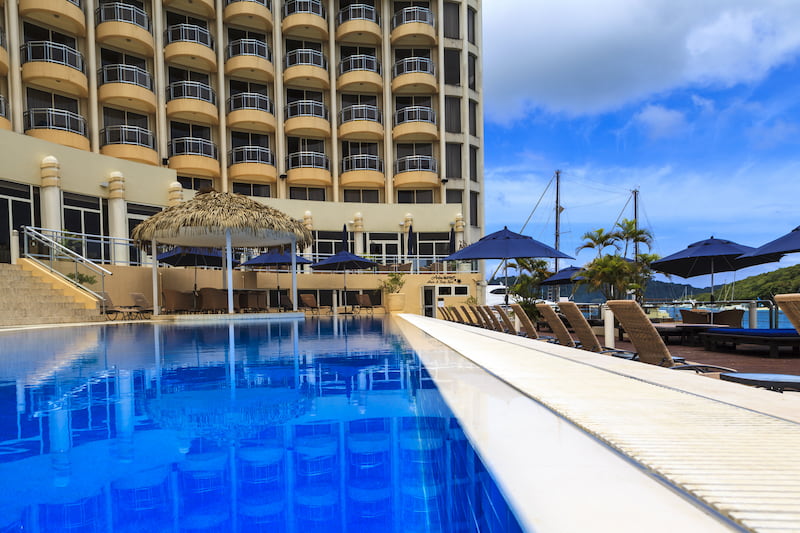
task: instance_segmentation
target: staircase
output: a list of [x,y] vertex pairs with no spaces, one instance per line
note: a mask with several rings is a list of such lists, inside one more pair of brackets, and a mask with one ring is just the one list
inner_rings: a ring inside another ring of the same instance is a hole
[[0,327],[24,325],[68,323],[101,321],[105,320],[97,309],[87,309],[56,289],[41,281],[29,272],[16,265],[0,263]]

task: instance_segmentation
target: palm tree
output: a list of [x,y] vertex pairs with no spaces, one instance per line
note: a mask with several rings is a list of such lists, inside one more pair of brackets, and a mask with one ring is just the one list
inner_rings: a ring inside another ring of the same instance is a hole
[[618,234],[614,232],[607,232],[602,228],[600,228],[586,233],[581,237],[585,242],[576,249],[576,253],[584,249],[593,249],[597,250],[597,257],[599,258],[605,248],[612,246],[618,249],[616,242],[619,240]]
[[636,219],[623,219],[616,224],[616,230],[613,234],[617,240],[624,242],[624,252],[623,257],[627,257],[629,245],[637,243],[647,245],[648,251],[651,249],[653,238],[652,232],[646,229],[638,228]]
[[507,265],[518,270],[518,274],[515,284],[509,288],[509,292],[517,297],[517,300],[526,312],[531,316],[536,316],[535,302],[540,297],[540,283],[552,274],[548,268],[548,262],[542,259],[524,258],[517,258],[514,262]]
[[585,267],[581,280],[576,282],[580,285],[586,285],[592,290],[600,291],[606,299],[615,299],[623,297],[630,287],[634,264],[616,254],[597,257]]

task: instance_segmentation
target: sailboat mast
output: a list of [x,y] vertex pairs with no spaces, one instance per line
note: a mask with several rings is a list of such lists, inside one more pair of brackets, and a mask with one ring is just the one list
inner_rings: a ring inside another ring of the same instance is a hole
[[[560,177],[561,171],[556,169],[555,174],[555,233],[554,246],[556,250],[560,250],[560,216],[561,212],[560,199]],[[555,257],[554,264],[555,272],[558,272],[559,268],[559,259]]]
[[[639,189],[633,189],[632,192],[633,198],[634,220],[634,230],[638,231],[639,227],[638,224],[639,213],[638,215],[638,199]],[[634,261],[638,263],[639,251],[639,244],[638,240],[634,242]]]

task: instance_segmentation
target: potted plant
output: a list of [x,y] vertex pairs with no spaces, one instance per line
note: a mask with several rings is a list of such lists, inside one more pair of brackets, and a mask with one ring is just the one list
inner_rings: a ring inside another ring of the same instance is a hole
[[388,275],[386,279],[382,280],[379,287],[386,295],[385,299],[387,308],[389,312],[395,312],[402,311],[405,306],[405,294],[401,292],[405,283],[404,274],[400,272],[393,272]]

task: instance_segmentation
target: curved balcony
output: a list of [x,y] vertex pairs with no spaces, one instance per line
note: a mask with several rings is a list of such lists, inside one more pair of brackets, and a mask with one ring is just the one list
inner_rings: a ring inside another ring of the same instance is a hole
[[341,186],[346,187],[383,187],[385,180],[383,162],[378,156],[374,155],[359,154],[348,156],[342,159],[340,182]]
[[9,58],[7,49],[5,48],[6,44],[4,41],[2,34],[2,30],[0,27],[0,75],[4,76],[7,75],[9,68]]
[[126,125],[108,126],[101,131],[101,154],[151,165],[159,165],[159,159],[155,144],[155,140],[151,131],[141,127]]
[[396,159],[394,166],[394,182],[395,188],[411,188],[439,186],[438,171],[438,164],[436,159],[430,156],[408,156]]
[[273,28],[273,18],[270,0],[227,0],[226,6],[223,13],[223,19],[226,24],[231,24],[261,31],[272,32]]
[[328,110],[323,103],[311,100],[300,100],[288,104],[285,108],[285,131],[287,135],[303,137],[328,138],[331,134],[331,127]]
[[9,112],[7,99],[2,95],[0,95],[0,129],[7,130],[12,130],[12,125],[9,119],[10,115]]
[[243,180],[272,183],[276,182],[277,174],[274,156],[269,148],[257,146],[242,146],[230,150],[228,154],[228,178],[232,180]]
[[86,22],[84,13],[82,9],[80,0],[19,0],[19,17],[39,22],[72,35],[83,37],[86,33]]
[[180,174],[216,178],[220,176],[220,170],[217,153],[217,148],[215,144],[206,139],[190,137],[171,139],[169,146],[169,168],[175,170]]
[[352,4],[341,9],[337,15],[336,22],[336,40],[340,41],[353,42],[361,44],[376,44],[380,43],[382,36],[380,24],[380,18],[375,7],[364,4]]
[[435,67],[433,61],[427,58],[419,57],[411,57],[396,62],[393,67],[392,91],[399,94],[416,93],[436,93],[438,90]]
[[325,154],[316,152],[298,152],[289,154],[286,160],[287,172],[287,182],[291,184],[318,186],[328,186],[332,185],[332,179],[330,169],[330,163],[328,158]]
[[134,109],[149,114],[155,113],[156,107],[156,97],[153,91],[153,85],[150,73],[145,70],[133,65],[118,64],[103,66],[98,73],[98,98],[101,103],[114,105],[120,107]]
[[165,42],[164,57],[165,61],[193,69],[209,72],[216,70],[216,54],[214,50],[214,42],[213,38],[208,30],[199,26],[190,24],[179,24],[168,27],[165,31]]
[[167,91],[167,116],[172,119],[216,125],[220,121],[216,104],[216,96],[212,88],[205,83],[190,81],[181,81],[170,84]]
[[227,104],[227,126],[233,129],[257,132],[274,132],[276,128],[273,103],[267,96],[257,93],[240,93],[229,97]]
[[434,16],[430,9],[422,7],[407,7],[395,13],[392,19],[391,44],[394,46],[400,45],[405,46],[433,46],[437,43]]
[[229,42],[226,51],[225,74],[229,76],[234,76],[261,82],[270,82],[274,80],[274,69],[271,50],[265,42],[254,39],[240,39]]
[[95,12],[96,30],[96,40],[101,43],[148,57],[152,57],[154,53],[154,39],[148,14],[142,9],[136,6],[119,2],[102,4]]
[[320,0],[288,0],[283,7],[283,18],[281,26],[282,32],[286,35],[297,37],[309,38],[317,40],[326,40],[328,37],[328,28],[326,10]]
[[339,119],[338,136],[344,140],[353,141],[378,141],[383,139],[384,133],[382,114],[377,106],[367,105],[352,105],[342,109],[339,114]]
[[85,69],[82,55],[76,50],[68,46],[50,41],[32,41],[21,46],[22,76],[23,82],[59,92],[63,92],[83,98],[88,97],[88,80],[84,73]]
[[320,89],[328,89],[330,85],[328,71],[328,63],[322,52],[311,49],[296,49],[287,53],[284,64],[284,83],[288,85],[298,85]]
[[408,142],[413,141],[435,141],[439,138],[435,111],[429,107],[419,106],[409,106],[395,112],[394,116],[393,139],[396,141]]
[[163,0],[163,5],[193,15],[198,15],[202,18],[209,19],[215,19],[215,4],[214,0]]
[[346,57],[340,61],[338,68],[337,90],[347,90],[377,92],[381,91],[382,87],[382,72],[381,65],[377,58],[373,56],[359,54]]
[[23,117],[24,129],[27,135],[70,147],[88,151],[90,147],[87,131],[86,121],[81,115],[64,110],[52,108],[31,108],[25,112]]

